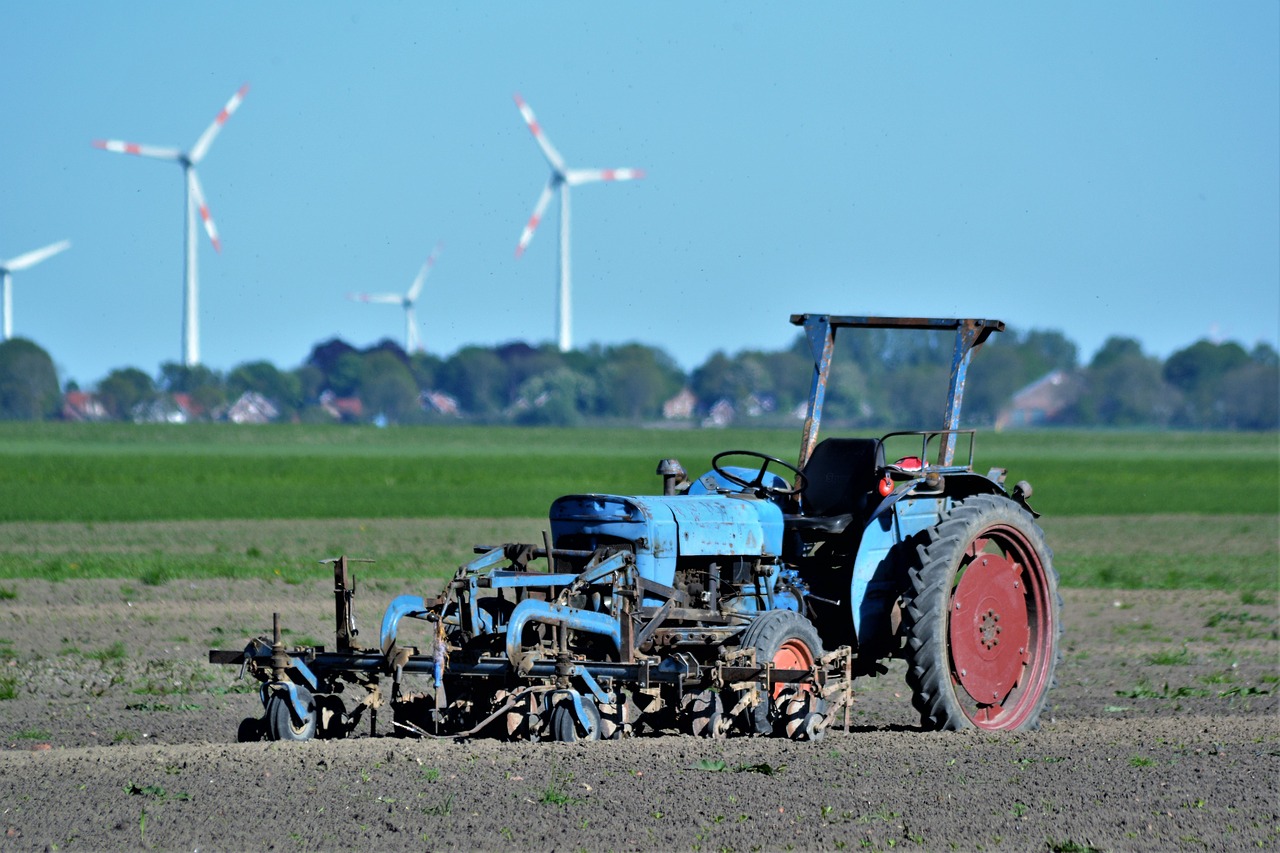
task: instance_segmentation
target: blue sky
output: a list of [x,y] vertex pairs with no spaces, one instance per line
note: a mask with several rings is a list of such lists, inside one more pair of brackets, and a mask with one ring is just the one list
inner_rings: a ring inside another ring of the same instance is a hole
[[42,344],[67,378],[88,386],[121,365],[149,371],[180,358],[183,186],[178,166],[92,149],[98,137],[189,148],[241,83],[252,87],[198,169],[224,250],[200,243],[202,362],[221,370],[262,358],[288,369],[301,363],[314,343],[338,336],[358,346],[405,335],[398,307],[347,302],[347,291],[405,291],[437,240],[446,244],[419,303],[420,334],[428,350],[445,356],[468,344],[553,340],[557,250],[554,206],[522,259],[513,249],[549,173],[511,98],[520,91],[571,167],[643,167],[644,181],[583,186],[573,191],[574,341],[660,345],[690,369],[717,349],[782,348],[792,339],[791,312],[1000,317],[1016,327],[1061,329],[1087,357],[1110,335],[1131,335],[1162,357],[1205,336],[1276,344],[1280,317],[1280,3],[1252,2],[550,4],[7,3],[0,6],[5,58],[0,63],[0,259],[69,237],[72,250],[14,276],[14,333]]

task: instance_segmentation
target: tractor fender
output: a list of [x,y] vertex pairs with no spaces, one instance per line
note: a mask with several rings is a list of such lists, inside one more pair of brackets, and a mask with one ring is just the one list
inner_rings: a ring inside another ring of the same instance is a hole
[[883,499],[873,512],[863,531],[851,578],[850,605],[855,634],[860,646],[874,645],[878,639],[888,638],[892,633],[892,611],[907,582],[907,567],[897,556],[896,546],[938,523],[951,504],[978,494],[1008,495],[1001,486],[983,475],[962,472],[945,475],[940,491],[914,495],[915,488],[926,485],[923,478],[911,481]]

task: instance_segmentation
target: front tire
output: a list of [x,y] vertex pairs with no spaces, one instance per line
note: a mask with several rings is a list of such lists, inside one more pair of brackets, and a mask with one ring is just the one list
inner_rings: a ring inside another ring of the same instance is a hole
[[[744,632],[741,642],[742,648],[755,648],[757,665],[772,663],[776,669],[811,669],[824,654],[822,643],[817,631],[809,620],[800,614],[785,609],[762,612]],[[777,716],[775,702],[788,690],[810,690],[808,684],[790,688],[783,684],[774,684],[770,695],[764,696],[760,702],[743,713],[738,725],[749,734],[772,734],[775,729],[774,720]]]
[[917,550],[918,562],[910,571],[903,626],[907,635],[908,683],[913,692],[912,700],[926,729],[1032,730],[1038,727],[1060,656],[1061,608],[1057,574],[1044,535],[1032,516],[1010,499],[994,495],[976,495],[954,505],[925,536]]

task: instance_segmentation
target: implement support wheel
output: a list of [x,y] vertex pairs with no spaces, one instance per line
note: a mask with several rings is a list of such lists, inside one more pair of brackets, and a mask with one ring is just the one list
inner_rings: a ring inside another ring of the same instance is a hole
[[1038,726],[1060,655],[1061,611],[1057,572],[1052,567],[1052,553],[1032,516],[1010,499],[994,495],[976,495],[957,504],[928,532],[918,552],[919,563],[911,569],[904,616],[909,666],[907,680],[913,692],[913,702],[926,729],[1032,730]]
[[279,741],[304,741],[312,739],[316,732],[317,715],[316,706],[311,693],[302,687],[296,687],[298,695],[308,710],[300,722],[295,719],[288,692],[284,690],[277,691],[269,697],[266,705],[265,724],[269,739]]
[[595,741],[601,739],[601,723],[599,710],[593,699],[583,696],[579,701],[583,714],[580,716],[571,697],[564,698],[555,705],[550,714],[550,724],[553,740],[561,742],[575,742],[581,740]]

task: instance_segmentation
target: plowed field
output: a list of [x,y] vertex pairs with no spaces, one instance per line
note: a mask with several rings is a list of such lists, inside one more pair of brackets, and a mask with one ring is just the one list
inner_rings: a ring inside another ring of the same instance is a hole
[[[236,669],[206,663],[209,647],[240,648],[249,637],[269,632],[271,611],[282,612],[290,643],[331,643],[333,602],[327,583],[174,581],[154,587],[110,581],[18,581],[5,585],[14,595],[0,602],[0,847],[7,849],[332,849],[782,850],[888,849],[1135,850],[1271,848],[1280,846],[1280,649],[1276,603],[1230,593],[1065,590],[1066,657],[1040,731],[1010,735],[923,732],[917,728],[899,663],[881,678],[859,681],[852,731],[834,730],[818,744],[740,737],[713,742],[675,735],[586,744],[415,741],[367,731],[342,741],[236,743],[237,724],[261,709],[252,686],[235,680]],[[357,613],[366,639],[396,588],[362,587]]]

